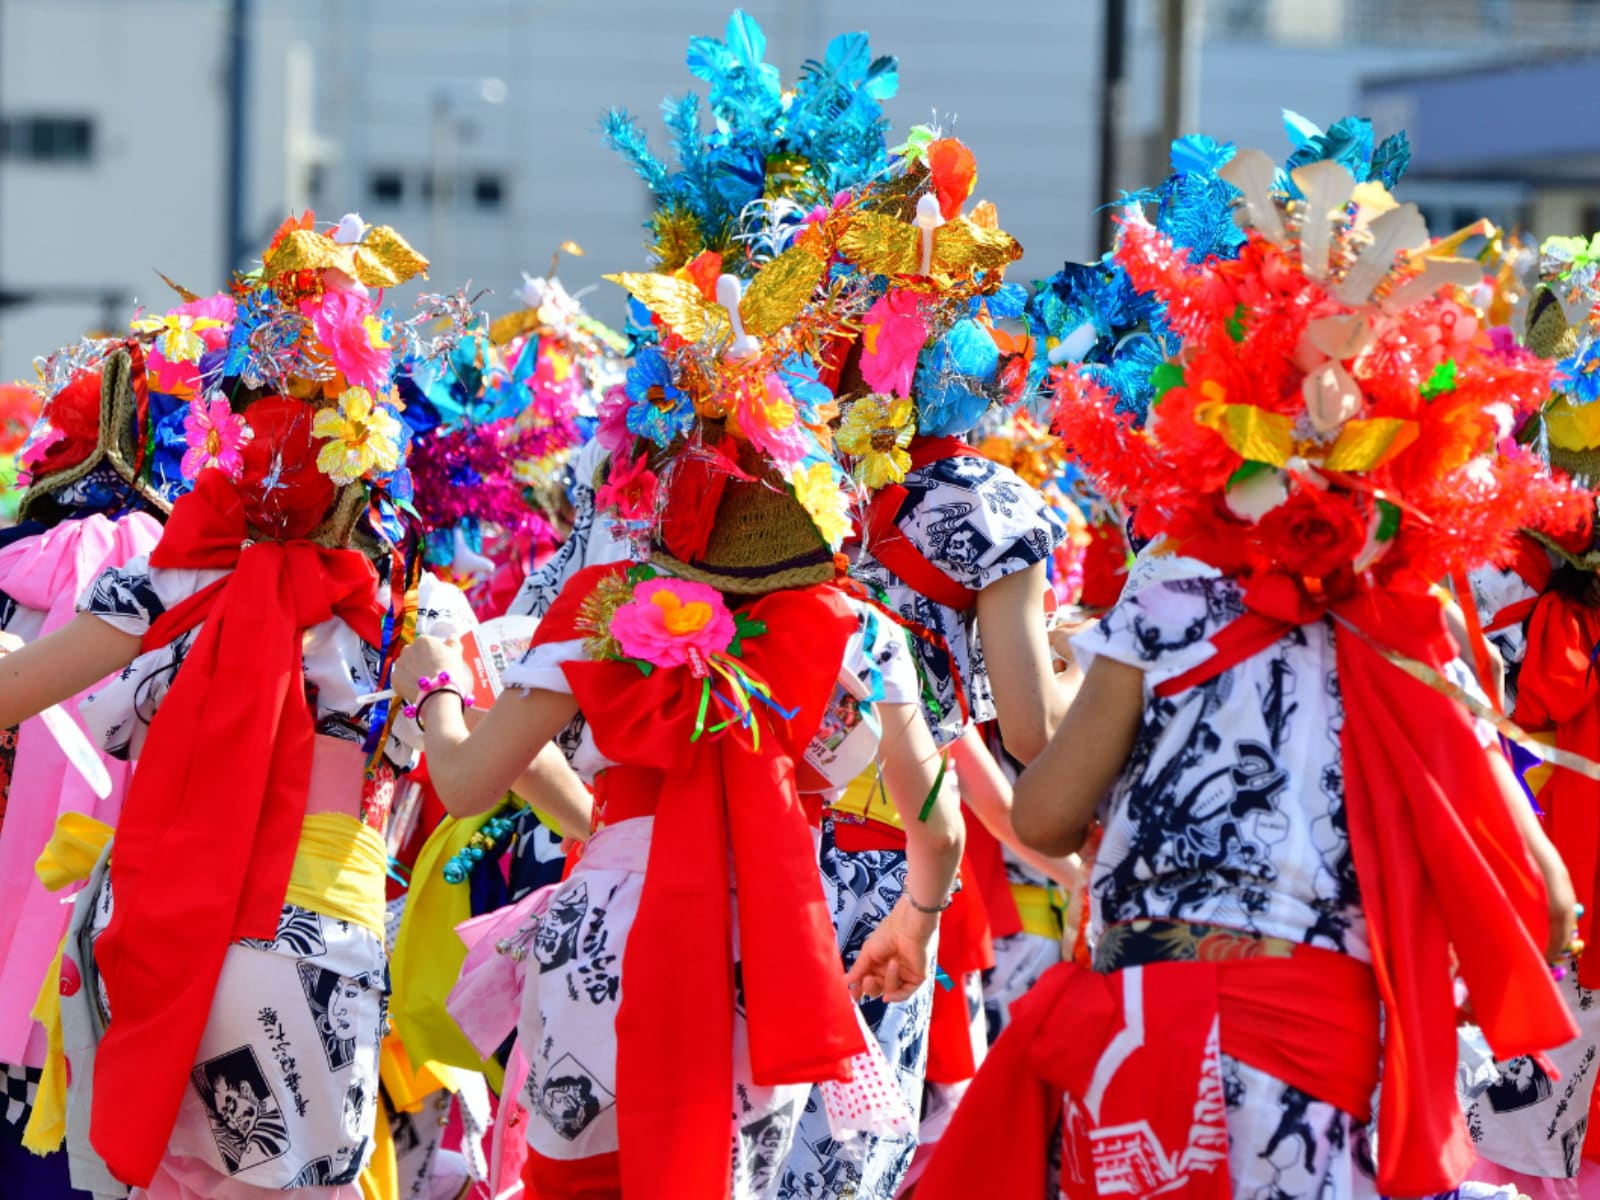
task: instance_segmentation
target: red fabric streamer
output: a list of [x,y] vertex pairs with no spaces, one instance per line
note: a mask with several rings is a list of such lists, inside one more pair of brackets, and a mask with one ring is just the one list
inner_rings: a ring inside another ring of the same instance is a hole
[[1166,696],[1213,677],[1270,645],[1290,630],[1330,613],[1342,623],[1334,639],[1344,720],[1341,735],[1346,814],[1380,995],[1389,1016],[1384,1047],[1385,1100],[1380,1115],[1379,1189],[1387,1195],[1424,1195],[1454,1189],[1474,1158],[1455,1090],[1455,1008],[1451,980],[1452,948],[1479,1021],[1498,1057],[1507,1058],[1559,1045],[1578,1033],[1542,959],[1549,905],[1546,890],[1467,714],[1451,700],[1385,661],[1374,643],[1440,670],[1455,655],[1439,603],[1429,595],[1366,588],[1316,600],[1284,575],[1257,578],[1244,593],[1248,611],[1211,639],[1218,653],[1199,667],[1156,688]]
[[[834,931],[820,884],[806,811],[795,787],[795,766],[819,723],[856,621],[843,596],[828,586],[773,592],[744,609],[767,630],[744,641],[741,661],[752,677],[769,683],[775,702],[798,711],[790,721],[760,706],[761,746],[754,751],[750,731],[736,725],[692,743],[703,682],[682,669],[657,669],[645,676],[632,662],[571,662],[563,668],[601,753],[618,764],[597,778],[597,808],[612,789],[655,796],[655,821],[644,888],[624,957],[625,992],[617,1017],[620,1172],[629,1197],[721,1196],[730,1189],[729,1120],[735,993],[730,883],[737,889],[742,991],[754,1080],[763,1086],[848,1079],[850,1059],[865,1048],[843,977]],[[627,570],[627,563],[591,567],[572,578],[539,626],[537,643],[585,637],[578,610],[601,579]]]
[[[1539,598],[1529,623],[1526,655],[1518,678],[1517,721],[1532,730],[1555,730],[1557,748],[1600,760],[1600,674],[1595,665],[1595,654],[1600,645],[1600,611],[1552,591]],[[1586,910],[1578,925],[1579,936],[1592,943],[1595,917],[1600,911],[1600,783],[1559,767],[1552,772],[1537,796],[1550,836],[1570,874],[1577,898]],[[1600,953],[1588,953],[1579,959],[1578,978],[1584,988],[1600,987]]]
[[144,650],[155,649],[205,621],[153,722],[119,822],[111,868],[116,910],[95,951],[115,1016],[98,1050],[90,1140],[117,1178],[134,1186],[148,1185],[166,1148],[206,1022],[226,949],[233,939],[274,936],[297,844],[309,787],[314,725],[302,682],[302,631],[337,615],[375,645],[382,625],[375,570],[360,552],[301,543],[248,542],[244,504],[226,476],[214,469],[202,473],[193,492],[177,501],[150,564],[161,569],[230,569],[230,574],[157,618],[143,640]]
[[978,1070],[971,1037],[971,1020],[965,995],[964,976],[994,967],[992,934],[983,895],[973,882],[979,875],[966,851],[962,852],[961,877],[967,884],[951,897],[950,907],[940,916],[939,927],[938,965],[951,980],[951,987],[937,981],[933,990],[926,1075],[927,1081],[952,1085],[972,1078]]
[[[1102,975],[1067,961],[1052,968],[1012,1008],[1012,1018],[965,1097],[918,1185],[917,1200],[962,1200],[979,1195],[1018,1200],[1043,1200],[1049,1140],[1061,1129],[1064,1095],[1075,1096],[1080,1109],[1063,1132],[1071,1139],[1063,1162],[1062,1191],[1071,1200],[1095,1200],[1094,1144],[1085,1114],[1111,1136],[1142,1126],[1166,1153],[1167,1161],[1152,1161],[1148,1145],[1123,1136],[1119,1161],[1143,1188],[1129,1195],[1179,1194],[1191,1200],[1225,1200],[1230,1194],[1220,1078],[1210,1093],[1200,1088],[1213,1029],[1220,1029],[1220,1051],[1257,1067],[1344,1111],[1364,1116],[1377,1076],[1378,1013],[1371,972],[1351,957],[1298,945],[1289,958],[1258,956],[1220,962],[1171,962]],[[1187,1170],[1187,1180],[1154,1177]]]

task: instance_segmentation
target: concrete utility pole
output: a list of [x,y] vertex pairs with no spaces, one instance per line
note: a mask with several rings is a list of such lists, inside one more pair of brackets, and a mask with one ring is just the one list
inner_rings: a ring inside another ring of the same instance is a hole
[[246,148],[248,133],[247,97],[250,42],[250,0],[230,0],[224,26],[225,50],[225,170],[223,271],[225,277],[242,265],[248,253],[245,244]]
[[1167,173],[1167,149],[1177,137],[1196,131],[1199,114],[1200,41],[1203,0],[1161,0],[1164,74],[1162,92],[1160,142],[1156,149],[1158,161],[1154,164],[1156,177]]
[[1118,194],[1118,151],[1122,125],[1121,118],[1126,52],[1127,0],[1104,0],[1099,108],[1098,161],[1096,196],[1099,204],[1096,247],[1102,251],[1109,248],[1112,242],[1114,210],[1108,206],[1113,204]]

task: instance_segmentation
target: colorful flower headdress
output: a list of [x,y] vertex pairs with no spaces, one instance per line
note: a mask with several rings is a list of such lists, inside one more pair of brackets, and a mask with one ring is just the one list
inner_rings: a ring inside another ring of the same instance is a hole
[[450,298],[422,297],[416,318],[403,322],[381,304],[381,290],[425,273],[426,261],[389,227],[369,227],[352,213],[331,228],[318,229],[310,212],[280,227],[255,270],[235,278],[228,291],[203,297],[176,286],[184,302],[162,314],[136,317],[132,332],[146,347],[149,409],[155,447],[177,455],[179,481],[192,482],[203,469],[220,469],[252,496],[251,521],[267,536],[304,537],[322,521],[338,495],[351,496],[335,540],[347,537],[363,492],[380,492],[404,503],[411,493],[402,465],[406,437],[394,384],[407,358],[443,350],[422,337],[418,327],[434,320]]
[[1538,257],[1538,282],[1526,316],[1525,344],[1537,353],[1558,362],[1550,403],[1525,427],[1519,439],[1538,448],[1552,464],[1591,483],[1600,482],[1600,384],[1600,252],[1600,234],[1593,237],[1551,237],[1540,246]]
[[[430,562],[470,589],[468,596],[477,600],[488,577],[507,570],[519,578],[556,544],[571,518],[561,484],[571,452],[594,434],[600,395],[622,380],[624,339],[585,314],[552,275],[537,279],[525,277],[521,295],[526,307],[492,321],[475,314],[449,354],[414,358],[397,382],[405,407],[402,416],[413,433],[407,463],[415,481],[415,505],[427,532]],[[567,252],[582,252],[567,242]]]
[[1319,161],[1292,169],[1293,196],[1274,186],[1275,165],[1260,151],[1239,151],[1218,173],[1237,188],[1245,237],[1236,258],[1199,262],[1152,225],[1126,222],[1115,257],[1135,289],[1154,294],[1182,348],[1154,371],[1155,399],[1142,429],[1086,368],[1058,370],[1056,428],[1109,495],[1132,509],[1140,535],[1169,537],[1180,551],[1244,578],[1275,571],[1322,589],[1365,575],[1380,584],[1428,581],[1503,554],[1515,529],[1541,508],[1580,513],[1575,494],[1543,472],[1537,457],[1515,446],[1509,434],[1545,398],[1552,370],[1534,356],[1489,336],[1467,293],[1485,279],[1478,262],[1453,256],[1457,239],[1432,244],[1414,205],[1398,205],[1380,181],[1362,181],[1337,161]]
[[602,124],[607,142],[627,160],[656,196],[657,207],[649,222],[652,266],[670,273],[708,250],[721,256],[725,270],[747,277],[809,211],[879,173],[888,162],[881,102],[895,95],[899,82],[894,58],[872,57],[865,33],[846,33],[831,40],[821,60],[806,61],[794,86],[783,89],[777,69],[764,61],[766,38],[758,23],[740,10],[729,18],[725,39],[691,38],[687,62],[692,75],[709,85],[708,106],[715,128],[703,132],[699,97],[691,93],[662,105],[678,167],[673,171],[650,151],[644,131],[625,111],[613,109]]
[[[1086,372],[1117,395],[1123,410],[1143,422],[1155,393],[1154,374],[1179,349],[1159,295],[1136,288],[1113,250],[1092,264],[1069,263],[1053,276],[1035,283],[1027,312],[1030,331],[1040,347],[1035,370],[1071,362],[1085,363]],[[1147,220],[1198,264],[1212,258],[1234,259],[1244,245],[1245,235],[1233,218],[1238,189],[1219,173],[1234,158],[1235,146],[1200,135],[1189,135],[1173,141],[1170,157],[1172,173],[1159,187],[1126,195],[1121,205],[1127,222]],[[1286,163],[1274,172],[1272,191],[1288,200],[1299,196],[1291,171],[1315,162],[1332,161],[1346,167],[1358,183],[1374,180],[1392,189],[1409,164],[1409,145],[1403,131],[1375,144],[1371,122],[1359,117],[1342,117],[1325,132],[1303,117],[1286,109],[1282,117],[1294,149]]]

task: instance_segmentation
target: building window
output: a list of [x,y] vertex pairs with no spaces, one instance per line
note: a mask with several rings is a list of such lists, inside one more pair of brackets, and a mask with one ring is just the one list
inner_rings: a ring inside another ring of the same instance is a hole
[[52,115],[30,115],[10,118],[0,122],[0,155],[39,162],[87,162],[92,156],[94,145],[94,122],[88,117]]
[[404,175],[397,169],[377,169],[370,173],[368,186],[370,199],[377,204],[398,205],[404,200]]
[[504,205],[506,188],[503,176],[496,174],[484,173],[474,177],[472,188],[473,203],[476,208],[487,211],[500,209]]

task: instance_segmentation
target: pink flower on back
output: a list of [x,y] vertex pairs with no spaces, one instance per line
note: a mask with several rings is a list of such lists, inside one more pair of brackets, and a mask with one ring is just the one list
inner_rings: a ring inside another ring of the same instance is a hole
[[180,462],[180,471],[185,479],[193,480],[205,469],[213,467],[220,469],[232,479],[239,479],[243,471],[242,447],[251,438],[252,433],[244,418],[232,412],[227,399],[219,397],[208,401],[199,398],[192,401],[184,418],[184,429],[187,448]]
[[623,520],[650,520],[655,514],[658,477],[646,467],[646,455],[642,452],[630,462],[624,459],[614,459],[606,481],[596,493],[596,507],[602,511],[613,511]]
[[633,600],[616,609],[608,628],[625,655],[661,667],[689,665],[696,675],[705,675],[704,660],[713,654],[726,651],[736,635],[735,621],[718,591],[706,585],[679,579],[656,578],[637,585]]
[[364,296],[342,291],[327,291],[320,298],[301,301],[301,311],[312,319],[317,339],[327,351],[330,360],[350,385],[365,388],[375,394],[386,391],[391,353],[380,318],[374,313],[372,302]]
[[628,429],[626,423],[627,414],[632,402],[621,383],[614,385],[605,392],[597,407],[598,422],[594,439],[612,455],[621,455],[634,440],[634,436]]
[[863,320],[860,368],[863,379],[873,391],[909,397],[917,358],[928,336],[929,330],[919,311],[916,294],[905,291],[893,290],[879,298],[867,312]]

